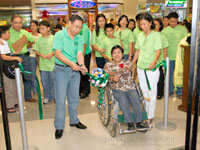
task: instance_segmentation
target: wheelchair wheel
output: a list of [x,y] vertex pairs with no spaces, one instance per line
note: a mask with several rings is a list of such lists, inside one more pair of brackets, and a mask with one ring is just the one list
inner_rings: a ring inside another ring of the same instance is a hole
[[101,106],[100,104],[99,113],[100,119],[104,126],[107,126],[109,124],[110,118],[110,111],[108,111],[112,109],[110,108],[111,106],[110,102],[111,98],[109,88],[106,87],[104,97],[104,101],[103,99]]
[[110,135],[113,137],[115,137],[117,132],[117,127],[118,123],[117,118],[117,112],[118,114],[116,107],[117,106],[119,105],[117,105],[112,103],[111,102],[109,111],[111,115],[108,126],[107,127],[108,130]]

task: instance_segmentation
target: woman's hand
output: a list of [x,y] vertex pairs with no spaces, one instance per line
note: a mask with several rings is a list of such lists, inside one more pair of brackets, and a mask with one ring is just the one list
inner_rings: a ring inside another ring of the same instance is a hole
[[153,69],[156,67],[157,61],[156,60],[152,60],[154,61],[149,65],[148,69],[152,70]]
[[120,78],[119,76],[115,75],[113,77],[113,81],[115,82],[119,82]]

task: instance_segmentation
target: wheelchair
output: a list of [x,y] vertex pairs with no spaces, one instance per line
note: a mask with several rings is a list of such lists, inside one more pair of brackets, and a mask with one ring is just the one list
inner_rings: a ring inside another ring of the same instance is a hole
[[[146,112],[145,109],[144,97],[141,89],[139,86],[139,84],[135,82],[136,88],[136,90],[139,96],[139,100],[141,108],[142,113],[142,117],[143,123],[145,123],[148,127],[148,128],[132,130],[128,130],[126,129],[126,125],[124,121],[124,117],[121,111],[120,110],[118,102],[114,99],[114,95],[113,97],[111,86],[112,86],[109,82],[105,88],[104,98],[102,102],[99,107],[98,112],[100,119],[102,123],[107,129],[109,133],[112,137],[114,137],[118,134],[129,133],[137,132],[137,131],[145,133],[153,127],[151,126],[149,126],[147,122],[148,117]],[[132,116],[135,123],[135,116],[133,113]]]

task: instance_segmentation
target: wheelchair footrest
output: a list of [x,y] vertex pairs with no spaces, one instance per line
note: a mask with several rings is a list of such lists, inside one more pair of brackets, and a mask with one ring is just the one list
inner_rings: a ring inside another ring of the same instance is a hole
[[[119,114],[117,115],[118,123],[124,123],[124,115],[123,114]],[[147,120],[148,119],[147,114],[146,112],[142,112],[142,120]],[[133,117],[134,122],[136,122],[135,116],[136,115],[132,114],[132,119]]]

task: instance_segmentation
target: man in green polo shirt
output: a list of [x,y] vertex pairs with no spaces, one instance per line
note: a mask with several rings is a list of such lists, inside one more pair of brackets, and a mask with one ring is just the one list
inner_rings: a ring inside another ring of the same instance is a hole
[[[170,71],[169,90],[169,94],[173,94],[174,90],[173,76],[174,76],[175,63],[177,50],[178,45],[181,39],[185,37],[187,35],[187,31],[185,27],[180,25],[178,25],[178,17],[179,17],[177,13],[176,12],[172,12],[168,15],[169,21],[169,26],[165,28],[162,32],[167,38],[168,39],[169,47],[167,48],[167,52],[168,56],[170,59]],[[177,90],[176,92],[177,96],[180,96],[182,93],[182,91]]]
[[56,107],[54,124],[56,129],[55,134],[55,138],[59,140],[62,136],[65,125],[65,116],[66,98],[67,96],[68,104],[68,109],[70,126],[79,128],[80,129],[86,129],[87,127],[80,122],[77,116],[77,109],[79,101],[80,72],[81,71],[83,75],[87,72],[87,68],[85,66],[84,62],[83,47],[83,43],[82,38],[79,34],[82,28],[83,21],[81,17],[77,15],[73,15],[70,19],[69,23],[69,27],[68,27],[63,30],[57,32],[54,38],[53,45],[53,49],[55,52],[56,60],[55,58],[54,79],[54,87]]
[[[24,70],[28,71],[32,71],[30,69],[30,60],[29,53],[27,48],[27,44],[24,45],[22,49],[20,49],[16,50],[21,52],[15,52],[17,51],[13,48],[13,44],[18,40],[25,35],[28,41],[32,43],[35,39],[35,37],[30,34],[30,33],[25,30],[22,29],[22,17],[19,15],[14,15],[11,19],[10,37],[9,41],[8,42],[9,47],[12,53],[16,53],[14,55],[21,57],[23,59],[22,64],[24,68]],[[25,101],[30,102],[36,102],[36,100],[32,98],[31,91],[31,85],[32,87],[31,80],[31,76],[29,75],[24,75],[23,73],[22,78],[23,76],[24,91],[24,95]]]
[[[89,29],[87,24],[88,18],[88,16],[86,12],[82,11],[81,10],[78,14],[83,20],[83,24],[82,29],[80,33],[80,34],[82,37],[84,46],[83,51],[84,49],[84,57],[85,65],[88,70],[89,73],[90,65],[91,54],[90,43],[90,29]],[[88,96],[90,93],[90,85],[89,76],[86,76],[82,74],[81,73],[80,89],[79,94],[80,92],[80,99],[84,99],[84,98],[88,97]]]

